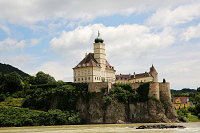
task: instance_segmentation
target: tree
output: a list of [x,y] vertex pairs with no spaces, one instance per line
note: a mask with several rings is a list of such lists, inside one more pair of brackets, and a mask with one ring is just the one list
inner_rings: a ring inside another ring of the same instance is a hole
[[197,90],[197,92],[200,92],[200,87],[198,87]]
[[14,72],[13,72],[9,74],[5,74],[4,79],[4,81],[2,85],[3,89],[3,92],[8,92],[13,93],[17,91],[19,91],[23,89],[23,82],[21,77],[18,73]]
[[3,79],[3,75],[0,71],[0,87],[3,82],[4,78]]
[[195,98],[195,102],[200,104],[200,94],[196,94]]
[[54,78],[55,77],[50,76],[49,74],[45,74],[45,73],[41,71],[37,73],[35,79],[36,84],[44,84],[55,83],[56,82]]

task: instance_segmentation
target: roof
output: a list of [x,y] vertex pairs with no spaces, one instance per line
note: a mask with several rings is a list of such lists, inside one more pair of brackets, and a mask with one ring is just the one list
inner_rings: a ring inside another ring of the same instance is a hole
[[158,74],[154,66],[153,67],[153,63],[150,69],[150,73],[154,73]]
[[[87,54],[83,60],[75,67],[72,69],[76,68],[91,67],[100,67],[100,65],[94,57],[94,53],[90,53],[88,54]],[[109,64],[107,60],[106,61],[106,69],[109,69],[114,70],[114,67]]]
[[187,97],[174,97],[174,101],[173,99],[174,103],[178,103],[176,101],[176,99],[180,99],[180,103],[183,104],[184,103],[188,103],[189,102],[189,98]]
[[133,74],[131,77],[132,78],[138,78],[150,77],[152,76],[148,73],[147,72],[143,73],[135,74],[135,77],[134,76]]
[[126,75],[122,74],[124,75],[121,74],[120,75],[116,75],[116,80],[128,80],[132,77],[131,76],[130,74]]
[[116,80],[124,80],[135,79],[147,77],[151,77],[151,75],[149,73],[145,72],[146,73],[141,73],[133,75],[127,74],[129,75],[125,74],[116,75]]

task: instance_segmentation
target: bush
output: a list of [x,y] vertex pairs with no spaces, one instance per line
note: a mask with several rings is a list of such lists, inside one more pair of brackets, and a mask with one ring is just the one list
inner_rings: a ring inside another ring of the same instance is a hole
[[56,125],[75,124],[79,124],[80,122],[79,114],[75,112],[70,112],[66,111],[62,112],[62,111],[57,109],[55,110],[50,110],[47,112],[30,110],[25,108],[21,108],[5,107],[0,107],[0,125],[1,127],[20,126],[32,126],[51,125]]
[[104,96],[103,99],[105,104],[107,105],[111,104],[112,100],[113,99],[109,96]]
[[143,83],[139,86],[140,87],[136,89],[138,95],[137,98],[138,96],[138,101],[139,101],[143,102],[148,100],[149,87],[149,83]]
[[5,94],[0,94],[0,102],[5,100],[6,96]]
[[74,84],[65,84],[67,85],[58,86],[55,88],[50,88],[45,90],[37,88],[38,89],[28,90],[27,91],[27,95],[23,104],[23,107],[28,107],[33,109],[37,109],[46,111],[50,109],[70,110],[75,110],[76,108],[76,104],[77,100],[81,97],[87,98],[88,97],[88,93],[85,88],[82,88],[77,86],[77,88],[72,85]]
[[197,114],[197,112],[195,108],[195,106],[189,106],[188,109],[189,112],[194,115],[195,114]]

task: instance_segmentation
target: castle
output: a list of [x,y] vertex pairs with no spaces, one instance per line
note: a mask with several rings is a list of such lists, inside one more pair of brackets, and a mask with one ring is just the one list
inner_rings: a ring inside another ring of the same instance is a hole
[[124,74],[116,75],[116,83],[125,83],[123,84],[132,83],[142,82],[140,83],[144,82],[148,82],[152,81],[154,82],[158,82],[158,74],[156,70],[153,65],[150,67],[150,71],[148,72],[137,74],[135,74],[135,71],[133,75],[129,74]]
[[106,58],[105,47],[105,43],[102,43],[105,41],[100,37],[100,33],[98,31],[98,36],[95,40],[93,46],[94,44],[94,53],[90,53],[85,55],[85,57],[77,66],[73,68],[74,74],[74,82],[77,83],[86,82],[90,83],[95,82],[108,82],[115,83],[115,71],[114,67],[109,64]]
[[126,74],[115,75],[116,69],[115,71],[114,67],[109,64],[106,58],[105,48],[105,44],[103,39],[100,37],[100,33],[98,31],[98,36],[95,40],[93,46],[94,44],[94,53],[90,53],[85,55],[84,59],[76,66],[73,68],[74,74],[74,82],[76,83],[80,83],[85,82],[89,83],[88,91],[93,92],[100,92],[100,88],[108,88],[108,91],[113,88],[112,84],[115,83],[122,83],[129,84],[131,85],[133,89],[137,89],[140,85],[141,83],[145,82],[149,82],[149,97],[153,97],[159,100],[172,102],[171,101],[170,85],[169,83],[164,81],[160,83],[159,81],[158,83],[158,74],[154,66],[153,65],[150,67],[150,71],[148,72],[137,74],[134,73],[132,76],[131,74],[125,75]]

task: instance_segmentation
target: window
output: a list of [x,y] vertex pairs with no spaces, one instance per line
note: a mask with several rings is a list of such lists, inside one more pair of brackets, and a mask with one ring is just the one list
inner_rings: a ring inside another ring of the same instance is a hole
[[87,80],[87,77],[85,77],[85,80]]
[[90,70],[88,70],[88,75],[90,75]]
[[80,71],[78,71],[78,76],[80,76]]
[[82,77],[82,82],[84,80]]
[[76,81],[76,78],[73,80]]
[[80,78],[78,78],[78,81],[80,81]]
[[90,80],[90,77],[88,77],[88,80]]
[[76,76],[76,72],[74,72],[75,77]]

